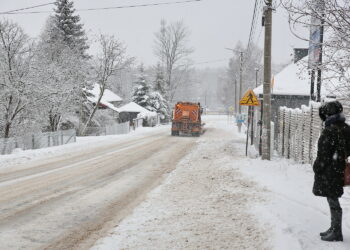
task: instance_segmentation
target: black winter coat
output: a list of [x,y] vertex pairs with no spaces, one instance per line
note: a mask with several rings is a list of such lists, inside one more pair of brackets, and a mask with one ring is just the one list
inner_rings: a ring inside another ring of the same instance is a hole
[[318,149],[316,161],[314,162],[313,169],[315,174],[314,181],[313,192],[316,196],[331,197],[335,198],[343,196],[344,174],[346,155],[345,144],[350,134],[350,128],[344,121],[338,121],[326,127],[322,132],[318,142]]

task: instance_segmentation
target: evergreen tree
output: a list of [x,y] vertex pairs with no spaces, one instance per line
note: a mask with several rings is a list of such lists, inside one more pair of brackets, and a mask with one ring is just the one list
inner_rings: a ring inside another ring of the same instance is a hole
[[164,75],[163,70],[159,62],[157,65],[156,72],[156,74],[154,86],[154,91],[159,92],[164,98],[166,94],[165,86],[166,84]]
[[146,77],[144,70],[143,65],[141,65],[139,71],[140,71],[139,74],[138,78],[136,82],[134,82],[134,89],[132,97],[132,101],[145,108],[150,110],[151,109],[150,102],[150,88],[148,83]]
[[162,121],[166,121],[168,119],[169,115],[169,110],[167,102],[165,98],[166,93],[165,88],[165,81],[162,68],[161,68],[160,64],[158,64],[156,69],[156,73],[153,90],[152,94],[150,95],[150,99],[149,104],[151,108],[151,110],[160,114],[161,115],[161,119]]
[[52,34],[51,40],[61,40],[68,46],[72,49],[77,50],[83,57],[87,58],[88,56],[86,53],[89,47],[87,43],[87,38],[84,31],[83,26],[80,22],[80,16],[75,14],[75,10],[73,5],[73,1],[67,0],[56,0],[55,4],[56,8],[54,9],[55,13],[53,17],[54,22],[55,26],[55,32],[50,33]]
[[160,117],[162,121],[167,121],[169,117],[169,109],[167,103],[167,102],[165,99],[159,92],[155,91],[150,95],[150,99],[149,104],[151,109],[149,110],[156,112],[160,114]]

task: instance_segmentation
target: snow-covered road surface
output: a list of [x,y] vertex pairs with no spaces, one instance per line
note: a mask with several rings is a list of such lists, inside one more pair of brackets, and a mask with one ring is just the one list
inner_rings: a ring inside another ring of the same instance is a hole
[[170,136],[169,127],[155,128],[153,132],[143,136],[130,136],[126,139],[119,141],[117,136],[114,141],[100,139],[95,145],[83,144],[76,144],[82,148],[76,149],[72,145],[66,146],[72,151],[66,152],[58,150],[57,156],[51,151],[51,157],[40,157],[30,161],[14,164],[7,160],[8,166],[1,167],[0,184],[0,249],[86,249],[128,214],[134,206],[141,202],[149,191],[159,184],[164,175],[172,171],[180,161],[196,143],[197,139],[188,137],[179,138]]
[[139,249],[237,249],[271,249],[267,239],[268,235],[263,228],[259,226],[258,220],[251,212],[251,208],[264,200],[263,189],[256,188],[255,183],[242,175],[238,169],[234,169],[235,161],[245,159],[240,150],[234,149],[235,142],[243,146],[244,138],[234,135],[233,131],[235,130],[233,123],[227,124],[227,117],[206,117],[207,131],[198,141],[198,145],[180,162],[175,170],[169,175],[164,183],[149,194],[147,200],[135,209],[132,215],[125,219],[108,236],[98,242],[92,250]]
[[346,188],[344,196],[340,199],[343,209],[343,224],[344,242],[322,242],[318,233],[327,229],[330,223],[329,209],[325,198],[316,197],[312,194],[313,174],[311,166],[296,164],[292,161],[275,158],[271,161],[245,158],[245,141],[244,134],[238,134],[232,122],[228,122],[227,117],[213,117],[205,117],[208,130],[198,141],[198,145],[184,158],[162,184],[151,192],[143,203],[135,209],[133,213],[114,228],[109,235],[98,241],[92,250],[141,249],[229,249],[235,250],[248,249],[261,250],[265,249],[286,250],[350,250],[350,188]]
[[132,249],[222,249],[330,250],[350,250],[350,188],[345,188],[345,194],[341,199],[344,215],[343,222],[344,242],[332,243],[320,241],[319,232],[327,229],[329,225],[329,213],[326,199],[312,196],[313,173],[310,165],[298,165],[291,161],[276,158],[272,161],[245,158],[244,134],[239,134],[231,121],[223,116],[205,116],[207,132],[199,138],[169,136],[169,127],[147,129],[130,135],[80,139],[78,144],[29,152],[22,152],[0,158],[0,249],[81,249],[106,250]]

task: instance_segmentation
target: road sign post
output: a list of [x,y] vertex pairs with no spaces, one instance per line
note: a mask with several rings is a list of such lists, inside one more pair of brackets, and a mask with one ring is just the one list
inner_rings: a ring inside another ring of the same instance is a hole
[[248,90],[244,95],[240,101],[240,106],[247,106],[249,107],[248,116],[247,134],[246,143],[246,157],[248,154],[248,147],[249,139],[248,141],[249,135],[249,128],[251,128],[251,141],[253,137],[253,107],[258,106],[260,106],[260,103],[257,97],[253,91],[252,89],[248,89]]

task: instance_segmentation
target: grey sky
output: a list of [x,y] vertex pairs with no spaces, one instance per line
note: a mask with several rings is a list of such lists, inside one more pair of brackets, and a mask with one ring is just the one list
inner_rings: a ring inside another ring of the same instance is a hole
[[[190,44],[195,50],[192,57],[195,62],[202,62],[230,58],[231,52],[224,49],[226,47],[234,47],[237,42],[242,41],[245,45],[248,39],[255,0],[204,0],[200,2],[178,5],[124,9],[87,12],[79,12],[89,37],[93,37],[99,33],[113,34],[127,45],[128,53],[147,65],[156,64],[156,59],[153,53],[154,34],[159,28],[161,18],[171,21],[183,20],[191,31]],[[273,47],[273,61],[279,63],[288,61],[292,52],[292,47],[304,47],[308,45],[297,39],[290,33],[286,15],[282,9],[278,9],[274,14]],[[30,15],[13,15],[7,17],[19,23],[30,36],[36,36],[41,32],[48,14],[34,14]],[[134,4],[149,3],[170,2],[174,0],[74,0],[75,8],[105,7]],[[50,0],[0,0],[0,11],[8,10],[50,2]],[[227,66],[227,61],[205,64],[205,66]],[[257,33],[261,28],[261,20],[258,20]],[[260,45],[263,46],[263,31],[260,37]],[[35,10],[50,10],[50,6]]]

